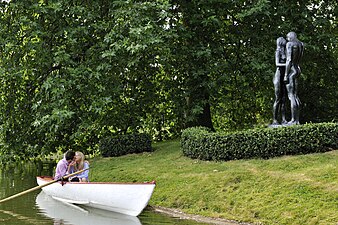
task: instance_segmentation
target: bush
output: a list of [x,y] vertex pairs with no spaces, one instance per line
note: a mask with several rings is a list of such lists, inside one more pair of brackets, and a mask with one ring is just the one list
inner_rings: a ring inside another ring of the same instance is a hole
[[319,152],[323,152],[338,148],[338,123],[320,123],[318,124],[309,124],[276,128],[255,129],[230,133],[211,133],[208,129],[201,127],[197,127],[185,129],[182,133],[181,140],[181,146],[184,155],[193,158],[205,160],[229,160],[249,158],[269,158],[284,155],[303,154]]
[[145,134],[126,134],[128,135],[110,136],[105,138],[100,141],[100,151],[102,156],[105,157],[111,157],[124,155],[134,153],[148,152],[152,151],[151,143],[151,139],[149,135]]

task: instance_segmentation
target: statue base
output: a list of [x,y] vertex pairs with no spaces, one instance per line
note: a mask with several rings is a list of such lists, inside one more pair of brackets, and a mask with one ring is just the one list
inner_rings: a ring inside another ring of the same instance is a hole
[[275,128],[284,127],[296,125],[300,125],[300,123],[298,122],[294,122],[290,121],[290,122],[283,123],[281,124],[277,123],[273,123],[268,125],[269,128]]

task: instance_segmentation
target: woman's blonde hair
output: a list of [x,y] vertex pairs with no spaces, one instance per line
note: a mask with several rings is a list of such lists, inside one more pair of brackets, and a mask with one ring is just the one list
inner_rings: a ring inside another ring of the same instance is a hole
[[285,46],[287,42],[285,38],[283,37],[279,37],[279,39],[278,37],[276,41],[277,47],[285,47]]
[[80,162],[76,163],[75,167],[76,171],[82,170],[84,168],[84,164],[85,162],[89,164],[89,162],[87,161],[85,161],[85,157],[83,153],[79,151],[76,151],[75,155],[81,156],[79,157],[81,158]]

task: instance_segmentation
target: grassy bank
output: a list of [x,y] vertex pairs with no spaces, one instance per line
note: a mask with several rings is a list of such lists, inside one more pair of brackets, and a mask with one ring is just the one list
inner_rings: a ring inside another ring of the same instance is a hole
[[138,182],[156,180],[157,184],[149,205],[175,208],[187,213],[252,223],[275,224],[338,224],[338,150],[320,154],[316,154],[296,156],[288,156],[266,160],[257,159],[222,162],[213,162],[194,160],[183,156],[180,150],[179,140],[154,144],[155,152],[111,158],[98,158],[91,160],[90,180],[95,181],[115,181]]

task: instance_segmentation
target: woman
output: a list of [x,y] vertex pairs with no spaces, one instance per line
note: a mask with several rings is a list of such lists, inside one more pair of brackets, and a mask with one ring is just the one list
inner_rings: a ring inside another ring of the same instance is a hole
[[277,47],[275,54],[276,71],[275,74],[273,81],[274,86],[275,90],[275,101],[273,107],[273,121],[272,125],[278,125],[278,115],[280,111],[281,113],[281,124],[286,124],[287,122],[285,116],[285,111],[286,91],[286,87],[284,82],[284,78],[286,63],[286,41],[283,37],[279,37],[276,41]]
[[[89,162],[85,160],[85,157],[83,153],[79,151],[78,151],[76,152],[75,153],[75,163],[72,169],[71,173],[75,173],[74,172],[89,168]],[[90,182],[89,181],[89,170],[87,170],[79,174],[70,181]],[[79,179],[76,179],[77,178]]]

